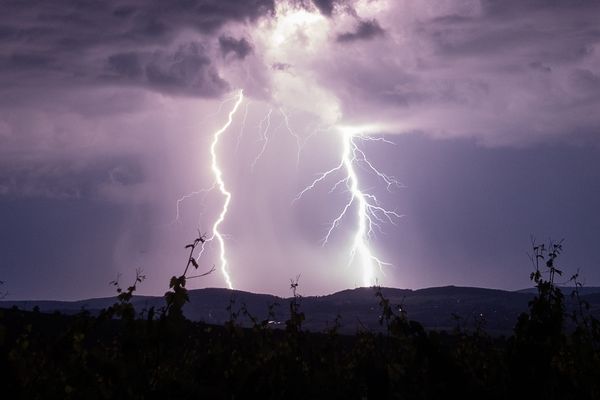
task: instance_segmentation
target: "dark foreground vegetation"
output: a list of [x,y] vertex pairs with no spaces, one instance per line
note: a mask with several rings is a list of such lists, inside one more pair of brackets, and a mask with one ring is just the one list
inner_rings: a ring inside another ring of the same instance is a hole
[[[453,398],[504,399],[508,398],[581,399],[600,398],[600,324],[575,290],[572,295],[578,306],[574,312],[566,312],[564,295],[554,281],[561,273],[556,264],[562,244],[534,245],[532,257],[535,269],[531,276],[537,288],[537,294],[516,323],[513,334],[507,337],[492,337],[485,332],[483,321],[473,329],[458,328],[452,332],[426,331],[420,324],[409,319],[410,310],[391,304],[378,288],[373,289],[380,306],[379,313],[384,332],[359,331],[355,336],[339,335],[335,322],[326,333],[310,333],[303,330],[302,299],[296,293],[297,281],[292,282],[293,297],[284,326],[273,328],[269,319],[257,320],[244,308],[229,307],[230,321],[223,327],[188,321],[181,311],[187,300],[186,281],[203,275],[191,275],[199,267],[193,255],[201,237],[188,246],[191,255],[183,275],[172,278],[162,309],[134,310],[130,300],[143,277],[139,272],[133,285],[123,290],[115,281],[119,300],[97,316],[84,312],[74,316],[7,309],[0,310],[0,375],[3,399],[146,399],[214,398],[233,399],[259,398],[280,399],[381,399],[390,398],[423,399]],[[242,316],[253,319],[252,328],[243,328],[235,321]]]

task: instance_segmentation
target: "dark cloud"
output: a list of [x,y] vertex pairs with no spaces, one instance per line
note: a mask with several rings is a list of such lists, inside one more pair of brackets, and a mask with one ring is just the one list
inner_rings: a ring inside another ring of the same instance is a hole
[[18,30],[14,28],[7,26],[0,26],[0,41],[14,38],[17,36]]
[[0,164],[0,198],[16,199],[31,198],[64,199],[93,199],[101,189],[108,185],[130,186],[140,183],[144,180],[143,172],[137,160],[130,158],[112,159],[101,159],[88,162],[69,160],[36,161],[30,160]]
[[442,24],[450,25],[454,24],[467,23],[473,20],[473,18],[461,15],[456,14],[453,14],[449,15],[445,15],[432,18],[432,22]]
[[598,6],[598,0],[481,0],[482,9],[486,15],[490,16],[505,17],[509,17],[527,12],[528,13],[538,11],[567,11],[571,9],[580,9],[589,7],[592,8]]
[[382,36],[385,32],[383,28],[379,24],[376,20],[371,20],[367,21],[360,21],[355,31],[343,33],[337,36],[337,42],[351,42],[359,40],[368,40],[374,38],[378,36]]
[[228,89],[227,83],[220,78],[216,70],[211,67],[211,62],[204,52],[202,47],[193,43],[180,49],[174,54],[159,54],[156,60],[146,66],[146,74],[149,84],[156,85],[167,89],[182,90],[188,90],[191,94],[196,93],[211,96],[217,95]]
[[474,36],[468,35],[463,36],[463,32],[456,30],[442,30],[435,32],[433,38],[439,49],[445,56],[466,56],[480,54],[492,54],[504,51],[510,51],[513,47],[516,40],[523,38],[525,31],[512,29],[505,31],[499,31],[491,30]]
[[334,0],[312,0],[313,3],[322,14],[327,16],[331,16],[333,12],[336,1]]
[[117,75],[131,79],[137,79],[142,75],[143,71],[139,56],[133,52],[127,52],[113,55],[108,58],[108,63],[109,69],[114,71]]
[[481,0],[482,13],[476,16],[452,14],[440,16],[419,25],[419,34],[428,34],[442,56],[471,57],[478,56],[493,57],[497,55],[505,56],[519,52],[533,59],[527,63],[544,63],[546,67],[551,67],[550,63],[555,62],[561,63],[578,61],[592,54],[594,46],[600,39],[600,30],[597,23],[597,16],[600,11],[600,1],[535,0],[513,1]]
[[225,57],[232,54],[239,59],[243,59],[253,51],[253,48],[249,41],[244,38],[238,39],[228,36],[220,36],[219,39],[219,44],[222,56]]
[[220,77],[216,69],[211,65],[211,61],[202,45],[195,43],[190,43],[179,47],[175,52],[154,52],[145,63],[144,72],[141,83],[146,84],[161,90],[181,92],[192,95],[199,95],[208,97],[215,96],[229,89],[229,85]]
[[200,44],[192,42],[178,47],[175,51],[133,52],[120,53],[109,56],[107,62],[107,78],[134,85],[147,86],[161,91],[172,92],[209,97],[218,95],[229,88],[228,84],[219,76],[217,70],[213,67],[204,47]]
[[546,65],[539,61],[536,61],[529,63],[529,65],[532,69],[547,73],[548,73],[552,72],[552,68]]
[[590,96],[596,99],[596,100],[600,99],[600,73],[595,73],[587,69],[576,69],[571,73],[570,80],[573,86],[581,96],[585,96],[586,97]]
[[[148,86],[152,89],[178,93],[205,96],[217,96],[229,87],[219,76],[205,50],[183,50],[175,41],[181,32],[192,30],[206,41],[227,23],[251,21],[274,12],[274,0],[177,0],[166,2],[127,1],[123,0],[93,1],[58,0],[50,2],[39,0],[26,2],[9,0],[2,3],[0,20],[0,85],[38,85],[64,87],[102,82],[107,73],[124,81]],[[243,59],[252,48],[244,38],[236,42],[226,41],[221,44],[223,50]]]
[[45,54],[25,53],[16,52],[10,55],[7,59],[6,68],[25,69],[45,68],[51,66],[53,59],[51,56]]
[[309,10],[314,11],[315,7],[323,16],[332,17],[337,5],[341,5],[345,3],[349,3],[351,0],[283,0],[293,5],[299,7]]
[[131,16],[136,10],[135,6],[129,5],[124,5],[122,6],[117,6],[113,11],[113,15],[117,17],[119,17],[126,18]]

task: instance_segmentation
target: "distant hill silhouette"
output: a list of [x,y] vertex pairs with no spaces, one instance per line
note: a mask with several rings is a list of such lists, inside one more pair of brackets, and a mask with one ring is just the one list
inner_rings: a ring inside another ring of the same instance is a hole
[[[459,322],[462,327],[471,328],[477,323],[483,321],[486,331],[492,334],[506,334],[511,332],[520,313],[526,310],[528,303],[536,293],[536,288],[511,291],[471,287],[444,286],[415,290],[406,289],[382,288],[382,293],[392,304],[400,306],[408,313],[408,318],[420,322],[426,329],[453,330]],[[353,334],[359,329],[380,330],[378,315],[380,309],[373,288],[356,288],[322,296],[309,296],[301,298],[301,310],[306,314],[305,329],[315,331],[321,331],[332,325],[336,317],[340,315],[340,332]],[[249,314],[260,320],[269,319],[274,326],[280,325],[289,316],[288,305],[290,299],[264,294],[217,288],[189,290],[190,302],[184,306],[184,313],[188,319],[221,325],[230,319],[230,313],[227,309],[231,303],[231,311],[238,312],[244,304]],[[29,311],[36,307],[42,312],[50,313],[56,311],[70,315],[85,310],[94,314],[114,303],[115,297],[74,301],[0,301],[0,308],[16,307]],[[151,307],[159,308],[165,305],[161,296],[134,296],[132,301],[138,313]],[[598,314],[600,310],[600,287],[585,287],[580,292],[583,299],[589,302],[594,313]],[[243,324],[249,324],[250,319],[241,312],[236,320]],[[276,304],[274,317],[267,316],[269,304]],[[562,288],[569,305],[572,288]]]
[[[599,294],[600,292],[600,287],[596,287],[592,286],[588,287],[584,286],[579,288],[580,295],[584,295]],[[530,293],[534,294],[537,293],[537,288],[533,287],[519,290],[518,292],[525,293]],[[569,295],[573,289],[572,287],[562,286],[558,286],[565,295]]]

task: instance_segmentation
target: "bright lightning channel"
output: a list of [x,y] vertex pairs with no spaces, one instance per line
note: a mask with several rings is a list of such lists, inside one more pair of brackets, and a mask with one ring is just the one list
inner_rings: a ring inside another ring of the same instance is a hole
[[227,189],[223,180],[222,173],[219,164],[217,153],[217,147],[220,137],[229,127],[233,123],[233,118],[244,98],[243,91],[240,89],[236,102],[228,115],[227,123],[213,134],[213,139],[210,147],[211,161],[211,169],[215,179],[215,183],[221,193],[225,198],[221,211],[212,228],[212,233],[210,237],[206,239],[202,246],[199,257],[204,251],[206,244],[216,239],[219,245],[219,251],[220,269],[229,288],[233,289],[231,278],[227,269],[228,263],[226,256],[224,239],[218,228],[224,220],[228,210],[232,195]]
[[[213,191],[216,187],[217,183],[213,182],[210,188],[205,188],[190,192],[182,196],[176,200],[176,214],[175,218],[171,224],[180,223],[181,209],[183,202],[191,198],[202,194],[203,195]],[[239,93],[238,95],[230,97],[221,102],[216,112],[207,115],[201,121],[203,122],[208,119],[212,118],[218,115],[226,104],[239,98]],[[238,137],[238,144],[236,147],[236,151],[242,136],[248,111],[248,107],[249,103],[246,103],[246,113],[242,122],[242,128]]]
[[381,231],[380,223],[387,222],[395,224],[395,219],[402,217],[397,212],[385,209],[374,194],[363,191],[360,187],[359,179],[356,170],[356,165],[362,165],[372,172],[386,184],[388,192],[393,186],[402,186],[394,177],[385,174],[376,169],[359,147],[356,141],[380,141],[391,143],[382,138],[374,138],[359,133],[360,131],[354,128],[339,128],[342,138],[342,150],[339,163],[336,167],[322,173],[295,197],[294,202],[298,200],[307,192],[336,172],[343,172],[343,177],[334,184],[330,191],[335,191],[340,185],[344,184],[351,195],[340,213],[332,222],[322,242],[323,246],[327,244],[333,233],[354,204],[356,211],[356,217],[358,224],[350,250],[350,265],[357,259],[361,265],[364,285],[371,286],[375,284],[375,268],[382,270],[383,266],[390,265],[379,258],[372,252],[369,246],[370,240],[374,234],[374,229]]

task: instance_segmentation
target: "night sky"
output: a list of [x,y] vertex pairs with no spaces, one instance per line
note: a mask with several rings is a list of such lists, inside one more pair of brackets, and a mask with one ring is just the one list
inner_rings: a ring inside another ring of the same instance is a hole
[[[0,280],[11,299],[73,299],[113,295],[109,282],[119,274],[126,284],[140,267],[148,277],[139,290],[145,294],[163,294],[170,276],[182,273],[187,257],[184,247],[201,232],[209,236],[225,202],[211,169],[210,146],[243,91],[243,100],[216,146],[219,169],[232,201],[219,229],[224,238],[228,271],[235,289],[289,295],[289,280],[299,275],[301,294],[324,294],[365,285],[361,258],[350,255],[360,221],[356,197],[324,245],[328,230],[352,198],[345,167],[333,172],[294,202],[298,194],[324,172],[340,166],[347,131],[360,150],[354,164],[359,191],[399,217],[370,216],[377,225],[365,240],[371,254],[387,264],[373,267],[372,283],[408,289],[453,284],[514,290],[529,286],[531,236],[540,241],[564,239],[564,281],[579,269],[585,285],[600,285],[600,1],[588,0],[319,0],[29,1],[8,0],[0,2]],[[190,288],[227,286],[220,266],[218,242],[212,240],[199,260],[201,272],[215,265],[218,269],[204,280],[190,281]]]

